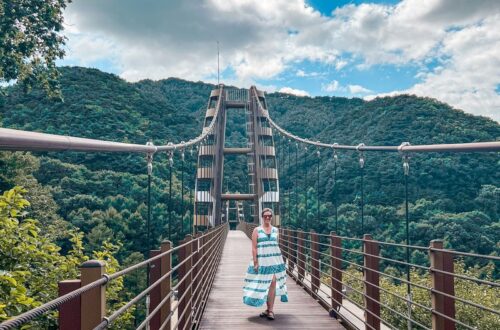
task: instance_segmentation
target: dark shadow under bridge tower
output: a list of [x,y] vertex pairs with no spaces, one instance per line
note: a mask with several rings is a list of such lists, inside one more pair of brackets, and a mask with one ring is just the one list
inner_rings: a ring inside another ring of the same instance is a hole
[[[262,209],[268,207],[274,210],[273,225],[280,226],[279,203],[279,187],[276,155],[272,130],[266,118],[267,108],[264,93],[252,86],[249,90],[230,88],[220,85],[218,89],[212,90],[209,99],[205,116],[203,130],[212,130],[198,147],[198,159],[196,175],[193,226],[199,229],[215,226],[228,220],[228,213],[224,211],[230,208],[227,203],[240,203],[244,202],[249,204],[250,214],[244,220],[248,222],[259,223]],[[248,182],[248,193],[223,192],[224,155],[246,155]],[[233,111],[245,111],[246,147],[225,147],[227,114],[228,110]],[[238,217],[239,221],[243,221],[242,217]]]

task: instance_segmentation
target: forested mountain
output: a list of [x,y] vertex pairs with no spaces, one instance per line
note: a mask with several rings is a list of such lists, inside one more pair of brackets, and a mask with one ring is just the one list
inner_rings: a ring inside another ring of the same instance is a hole
[[[164,80],[129,83],[114,75],[79,67],[62,67],[60,80],[64,101],[58,103],[47,99],[42,91],[35,90],[28,94],[15,87],[9,87],[0,105],[2,127],[144,144],[151,139],[156,145],[187,140],[199,134],[209,94],[214,85],[171,78]],[[4,191],[16,184],[23,184],[33,200],[44,200],[43,207],[33,202],[32,213],[43,222],[66,221],[83,230],[89,251],[108,240],[125,245],[118,254],[121,261],[132,251],[144,251],[146,184],[146,162],[142,154],[36,153],[32,155],[3,152],[1,156],[0,189]],[[398,145],[405,140],[415,144],[448,143],[499,140],[500,125],[492,120],[463,113],[435,100],[406,95],[394,97],[378,98],[372,101],[334,97],[299,97],[278,93],[266,95],[271,115],[278,124],[297,135],[326,142],[345,144]],[[426,245],[431,238],[446,238],[451,227],[456,228],[455,237],[447,240],[457,248],[492,254],[499,237],[499,159],[497,153],[473,154],[413,154],[410,163],[409,193],[411,206],[412,241]],[[404,196],[403,174],[400,155],[367,152],[364,183],[367,223],[365,229],[387,240],[403,241],[401,207]],[[310,203],[306,213],[303,200],[298,203],[297,213],[287,209],[292,224],[325,232],[333,230],[333,208],[335,201],[339,211],[339,232],[358,236],[360,173],[357,152],[340,152],[335,195],[333,189],[333,175],[323,175],[320,181],[321,223],[312,222],[316,215],[316,203]],[[316,161],[315,150],[298,147],[298,169],[295,165],[295,145],[275,138],[279,150],[290,151],[292,157],[280,155],[285,168],[281,179],[283,191],[288,192],[297,181],[302,200],[307,189],[309,201],[317,199],[315,175]],[[166,155],[155,155],[153,191],[154,245],[168,232],[168,169]],[[224,184],[230,191],[247,189],[246,173],[239,173],[245,166],[245,160],[229,159],[237,170],[226,167],[225,177],[232,179]],[[178,152],[174,160],[174,195],[172,209],[175,228],[179,228],[182,209],[180,194],[180,170],[182,165]],[[245,141],[244,116],[231,113],[227,125],[229,143],[237,144]],[[190,189],[193,185],[195,154],[187,153],[185,166],[190,172],[184,176],[185,187],[184,208],[190,203]],[[332,153],[322,151],[320,165],[322,174],[333,173]],[[476,233],[483,244],[469,241]],[[181,237],[182,233],[171,231],[174,240]],[[189,212],[183,227],[189,230]]]
[[[23,271],[0,274],[0,278],[18,283],[16,290],[0,291],[7,296],[8,305],[0,305],[0,321],[56,296],[56,281],[76,276],[76,266],[88,257],[106,259],[111,270],[141,261],[149,248],[146,238],[147,198],[146,160],[143,154],[52,152],[36,153],[0,152],[0,202],[0,230],[3,234],[1,248],[12,252],[11,257],[2,259],[2,269],[19,269]],[[114,75],[79,67],[62,67],[60,81],[64,102],[49,100],[41,90],[35,90],[27,94],[15,86],[4,89],[0,95],[0,122],[2,127],[142,144],[151,139],[157,145],[191,139],[200,133],[209,95],[214,85],[171,78],[164,80],[129,83]],[[491,120],[466,114],[436,100],[406,95],[376,99],[372,101],[334,97],[299,97],[278,93],[266,95],[270,114],[277,123],[294,134],[314,140],[341,144],[398,145],[405,141],[418,144],[494,141],[500,139],[500,125]],[[411,155],[408,184],[410,213],[410,244],[427,245],[431,239],[444,239],[447,247],[486,254],[498,254],[500,249],[500,177],[498,153],[436,154]],[[282,219],[289,226],[326,233],[335,230],[342,235],[359,238],[363,233],[360,226],[361,176],[357,152],[340,151],[335,181],[332,151],[322,149],[319,159],[315,150],[275,137],[280,168],[280,188],[284,196],[282,200]],[[401,158],[399,154],[365,152],[366,164],[363,173],[365,232],[385,241],[404,242],[404,179]],[[173,180],[173,197],[168,196],[170,171],[166,154],[155,154],[152,190],[152,247],[157,247],[161,239],[171,238],[175,245],[190,229],[192,198],[196,153],[188,150],[184,164],[177,150],[174,157]],[[246,157],[230,156],[225,159],[224,189],[231,192],[247,192]],[[244,146],[246,139],[244,113],[236,110],[228,113],[226,140],[227,146]],[[126,279],[111,290],[115,304],[125,301],[145,287],[143,270]],[[499,277],[498,269],[490,266],[475,270],[485,276]],[[51,268],[50,288],[46,288],[38,272]],[[428,257],[416,250],[412,255],[412,263],[425,264]],[[123,317],[123,328],[132,327],[133,318]],[[404,258],[404,250],[391,252],[393,258]],[[145,307],[137,306],[135,317],[140,320]],[[316,172],[319,161],[321,175],[318,189]],[[476,260],[467,260],[466,266],[477,266]],[[43,324],[55,324],[52,315]],[[184,183],[184,199],[181,198],[181,179]],[[319,197],[320,221],[316,220]],[[40,253],[25,255],[26,249]],[[394,274],[405,270],[392,268]]]

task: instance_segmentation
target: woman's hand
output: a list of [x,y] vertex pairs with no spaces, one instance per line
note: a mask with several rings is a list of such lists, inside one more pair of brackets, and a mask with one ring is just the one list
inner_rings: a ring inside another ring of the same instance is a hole
[[259,265],[258,267],[258,262],[254,262],[254,267],[253,265],[255,273],[258,273],[258,269]]

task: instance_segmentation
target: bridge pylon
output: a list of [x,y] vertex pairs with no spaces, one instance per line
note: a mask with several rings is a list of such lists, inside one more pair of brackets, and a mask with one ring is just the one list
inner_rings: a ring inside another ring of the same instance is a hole
[[[272,131],[266,117],[267,106],[264,93],[252,86],[249,90],[243,89],[227,88],[221,84],[218,89],[211,90],[206,112],[203,129],[207,129],[215,119],[214,129],[198,147],[198,166],[196,175],[193,225],[197,228],[204,228],[216,226],[223,222],[228,221],[228,216],[222,217],[225,212],[223,202],[236,201],[241,209],[242,202],[246,201],[250,202],[251,216],[245,221],[259,224],[260,220],[260,214],[263,208],[269,207],[274,210],[273,225],[280,226],[279,203],[279,187],[276,155]],[[222,193],[224,164],[224,155],[239,154],[247,156],[247,164],[249,183],[249,193]],[[247,146],[243,148],[225,147],[226,117],[228,108],[245,111],[246,125]]]

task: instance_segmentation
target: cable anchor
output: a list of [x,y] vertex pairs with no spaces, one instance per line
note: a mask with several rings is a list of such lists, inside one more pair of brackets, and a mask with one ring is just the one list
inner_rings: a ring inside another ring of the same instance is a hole
[[168,154],[169,164],[170,167],[173,167],[173,158],[175,147],[172,142],[170,142],[166,145],[169,146],[173,146],[173,148],[169,150],[167,154]]
[[365,162],[365,156],[363,150],[360,150],[360,147],[364,147],[365,145],[364,143],[360,143],[356,148],[356,150],[360,153],[359,164],[361,168],[364,168]]
[[339,162],[338,161],[338,157],[337,150],[336,148],[338,147],[338,143],[334,143],[333,146],[333,158],[335,163]]
[[[153,165],[153,156],[154,152],[149,152],[146,154],[147,164],[147,173],[148,175],[152,175]],[[146,144],[146,146],[154,146],[153,142],[152,141],[148,141]]]
[[185,146],[185,141],[181,141],[181,146],[182,144],[181,151],[181,160],[184,161],[185,159],[185,149],[184,144]]
[[409,166],[410,155],[406,153],[403,149],[403,147],[407,146],[411,146],[409,142],[404,142],[398,147],[398,151],[402,156],[403,165],[404,175],[407,176],[409,175],[410,164]]

